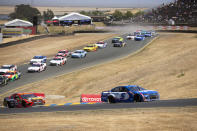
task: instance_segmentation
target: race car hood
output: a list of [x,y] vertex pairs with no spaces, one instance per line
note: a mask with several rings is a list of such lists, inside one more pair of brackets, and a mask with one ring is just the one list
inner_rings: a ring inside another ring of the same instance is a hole
[[8,78],[12,78],[14,76],[12,75],[3,75],[6,76]]
[[29,67],[28,70],[39,70],[39,67]]
[[56,60],[51,60],[50,63],[58,63],[58,64],[62,61]]
[[94,48],[95,47],[84,47],[84,50],[90,50]]

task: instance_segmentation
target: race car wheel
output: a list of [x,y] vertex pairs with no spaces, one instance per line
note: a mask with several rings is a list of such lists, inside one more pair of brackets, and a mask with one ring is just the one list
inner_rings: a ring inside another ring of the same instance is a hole
[[114,103],[115,103],[115,100],[113,96],[109,96],[108,99],[108,103],[111,103],[109,104]]
[[140,95],[136,94],[134,97],[134,101],[137,102],[142,102],[141,97]]
[[14,104],[13,104],[9,102],[7,102],[7,107],[10,108],[14,108]]

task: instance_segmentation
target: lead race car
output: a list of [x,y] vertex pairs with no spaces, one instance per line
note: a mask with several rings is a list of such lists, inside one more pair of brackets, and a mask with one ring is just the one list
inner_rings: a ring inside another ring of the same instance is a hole
[[151,101],[155,101],[160,99],[160,96],[158,92],[156,91],[151,90],[147,90],[139,86],[135,85],[129,85],[127,86],[119,86],[112,89],[108,91],[103,91],[101,94],[101,101],[104,102],[114,103],[121,102],[140,102]]
[[25,108],[38,105],[44,105],[45,103],[45,94],[43,93],[15,93],[8,97],[5,97],[4,100],[3,104],[5,107],[12,108]]

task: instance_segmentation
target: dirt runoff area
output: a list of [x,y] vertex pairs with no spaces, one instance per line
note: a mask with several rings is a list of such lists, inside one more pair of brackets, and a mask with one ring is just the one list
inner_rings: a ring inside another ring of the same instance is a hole
[[20,44],[6,47],[2,48],[0,48],[0,65],[7,64],[20,64],[28,61],[33,58],[32,57],[36,55],[55,56],[56,53],[60,50],[66,49],[73,50],[77,48],[82,47],[88,44],[98,42],[96,41],[104,40],[110,37],[117,36],[117,34],[101,33],[86,33],[88,34],[82,33],[84,34],[76,34],[71,36],[67,36],[51,37],[35,40],[33,41]]
[[153,108],[143,109],[130,109],[108,110],[82,111],[68,112],[39,113],[21,114],[0,115],[0,130],[5,131],[15,130],[16,131],[31,131],[29,130],[38,131],[38,130],[43,131],[96,131],[94,130],[101,131],[140,131],[144,130],[149,131],[192,131],[197,131],[197,107],[185,107],[181,108],[159,108],[151,109]]

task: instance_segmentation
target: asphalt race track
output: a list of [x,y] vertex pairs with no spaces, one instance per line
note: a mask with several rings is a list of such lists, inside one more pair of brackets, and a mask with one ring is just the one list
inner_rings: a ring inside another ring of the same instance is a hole
[[40,73],[27,73],[27,69],[29,65],[30,64],[25,64],[18,66],[18,70],[22,73],[21,79],[7,83],[9,84],[0,88],[0,94],[4,93],[8,91],[24,85],[27,84],[45,79],[51,77],[67,73],[80,69],[88,67],[105,62],[109,61],[126,56],[137,51],[138,50],[143,47],[153,39],[155,37],[150,38],[146,38],[144,41],[140,41],[126,40],[126,35],[123,35],[124,39],[125,37],[125,42],[127,43],[126,47],[118,48],[120,47],[113,47],[113,44],[111,44],[111,39],[105,41],[109,44],[108,45],[107,48],[97,50],[96,52],[88,52],[86,57],[84,58],[79,59],[77,58],[68,58],[67,64],[66,64],[63,66],[48,66],[49,64],[49,60],[47,60],[47,70]]
[[90,105],[88,104],[82,105],[84,104],[78,105],[70,105],[72,106],[67,105],[63,106],[45,107],[39,107],[21,108],[0,108],[0,114],[4,114],[19,113],[23,113],[42,112],[47,112],[66,111],[74,111],[87,110],[112,109],[119,109],[142,108],[149,108],[170,107],[182,107],[193,106],[197,106],[197,98],[192,98],[194,99],[185,99],[169,100],[165,100],[149,102],[129,103],[125,103],[109,104],[105,103],[101,104],[94,104]]

